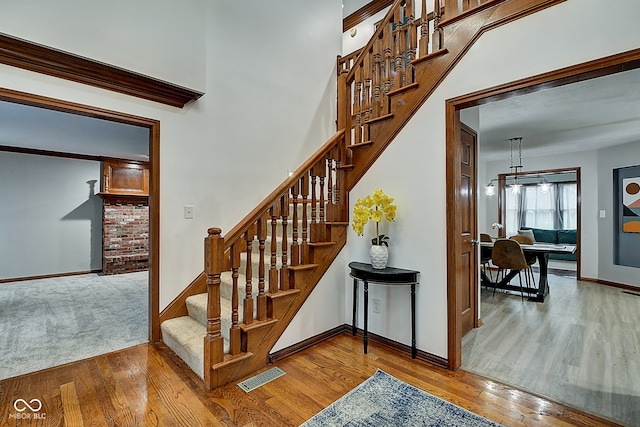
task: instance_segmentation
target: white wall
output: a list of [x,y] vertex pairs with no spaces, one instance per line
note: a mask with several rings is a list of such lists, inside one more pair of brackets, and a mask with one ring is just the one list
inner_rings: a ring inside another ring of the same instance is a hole
[[55,1],[39,0],[0,0],[0,27],[3,33],[37,43],[97,60],[198,90],[205,90],[205,23],[206,19],[205,2],[198,0],[182,0],[178,2],[171,0],[118,0],[102,1],[70,0]]
[[[102,200],[94,194],[100,190],[101,162],[5,152],[0,152],[0,279],[18,278],[63,273],[100,270],[102,265]],[[95,183],[91,186],[92,179]]]
[[[369,193],[376,187],[381,187],[398,202],[397,222],[389,226],[391,265],[419,269],[422,273],[418,289],[417,348],[442,357],[447,357],[446,276],[447,256],[446,252],[445,135],[445,100],[511,81],[636,48],[640,39],[640,28],[634,23],[640,11],[640,3],[633,0],[616,2],[616,19],[608,19],[608,6],[596,0],[586,0],[579,2],[565,2],[484,34],[403,130],[350,195],[352,205],[356,199]],[[382,301],[382,306],[391,308],[372,321],[370,330],[408,345],[409,332],[407,327],[408,305],[404,295],[388,294],[389,301]],[[352,231],[348,237],[348,260],[367,261],[368,239],[357,237]],[[595,212],[597,205],[592,208],[583,204],[584,212]],[[345,291],[346,305],[350,306],[351,295]]]
[[[52,5],[47,1],[12,2],[0,0],[0,25],[4,32],[202,90],[206,94],[194,103],[180,109],[0,65],[0,83],[3,87],[160,120],[160,309],[164,307],[203,270],[203,239],[208,228],[215,226],[227,231],[286,178],[287,169],[295,168],[335,132],[335,59],[341,49],[341,1],[285,0],[270,2],[187,1],[183,2],[144,0],[101,3],[61,0]],[[195,218],[191,221],[182,218],[185,204],[193,205]],[[342,313],[337,306],[330,317],[341,320]]]
[[605,218],[598,218],[598,246],[599,252],[598,263],[599,279],[640,287],[640,269],[628,266],[614,265],[613,260],[614,249],[613,244],[614,222],[615,214],[613,198],[613,169],[617,168],[640,165],[640,139],[639,141],[627,144],[599,150],[597,154],[597,164],[599,175],[597,186],[598,202],[598,209],[606,210]]

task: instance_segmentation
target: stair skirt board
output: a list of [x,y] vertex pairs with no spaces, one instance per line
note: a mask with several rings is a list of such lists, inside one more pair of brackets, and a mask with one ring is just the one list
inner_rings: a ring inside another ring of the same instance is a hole
[[237,385],[247,393],[260,387],[265,384],[282,376],[286,374],[283,370],[277,367],[275,367],[252,377],[237,384]]

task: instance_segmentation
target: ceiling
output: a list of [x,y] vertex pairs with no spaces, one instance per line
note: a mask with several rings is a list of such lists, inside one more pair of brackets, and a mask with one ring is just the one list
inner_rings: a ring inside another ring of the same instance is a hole
[[522,137],[523,157],[528,157],[596,149],[616,145],[640,141],[640,68],[567,85],[543,90],[498,101],[471,108],[479,111],[479,135],[481,159],[487,161],[510,158],[509,138]]
[[0,145],[51,151],[145,161],[149,161],[149,129],[141,127],[51,110],[8,102],[0,102]]

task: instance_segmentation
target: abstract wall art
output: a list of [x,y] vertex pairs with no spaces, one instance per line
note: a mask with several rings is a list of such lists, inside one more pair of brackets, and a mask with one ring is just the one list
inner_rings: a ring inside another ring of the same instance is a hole
[[630,233],[640,233],[640,177],[622,178],[622,231]]
[[614,210],[613,259],[615,265],[619,265],[640,268],[640,165],[631,166],[613,169],[613,206]]

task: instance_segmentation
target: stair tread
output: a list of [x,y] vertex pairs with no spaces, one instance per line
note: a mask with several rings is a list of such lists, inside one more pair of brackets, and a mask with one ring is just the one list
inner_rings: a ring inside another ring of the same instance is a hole
[[[203,379],[204,359],[204,338],[206,335],[206,327],[194,319],[188,316],[183,316],[175,318],[169,319],[161,323],[162,338],[163,342],[170,348],[198,375]],[[230,349],[229,341],[224,338],[224,352],[228,353]]]

